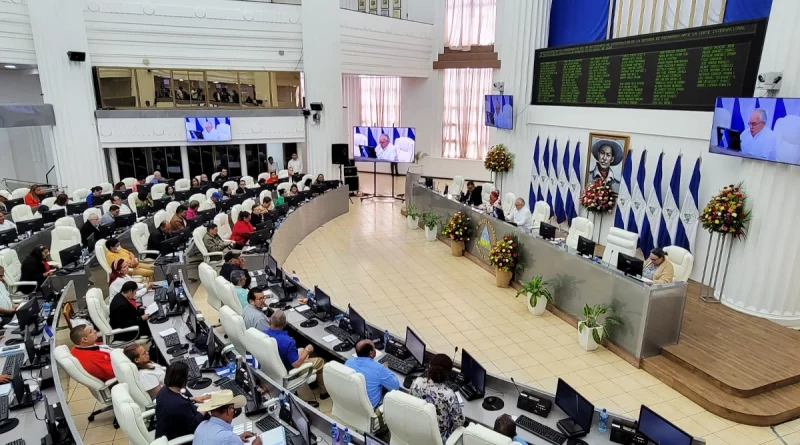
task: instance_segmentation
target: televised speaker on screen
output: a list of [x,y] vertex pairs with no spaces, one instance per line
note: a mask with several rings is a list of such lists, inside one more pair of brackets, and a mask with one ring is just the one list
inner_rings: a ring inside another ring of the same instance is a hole
[[415,129],[407,127],[354,127],[353,140],[353,153],[355,161],[378,162],[404,162],[408,163],[414,161],[415,141]]
[[187,137],[187,141],[231,141],[230,117],[186,117],[185,122]]

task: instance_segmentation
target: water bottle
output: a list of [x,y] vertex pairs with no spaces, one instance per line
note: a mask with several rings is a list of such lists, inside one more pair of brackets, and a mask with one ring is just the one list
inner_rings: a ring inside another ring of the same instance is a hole
[[314,292],[313,291],[309,289],[307,292],[306,297],[309,303],[315,301],[314,294]]
[[233,360],[229,360],[227,366],[229,374],[228,377],[232,379],[235,377],[236,365]]
[[600,418],[598,424],[598,431],[604,434],[607,430],[608,418],[608,414],[605,408],[603,408],[600,414]]
[[344,445],[349,445],[351,442],[351,436],[347,427],[345,427],[343,436],[342,443]]
[[339,439],[339,431],[338,427],[336,423],[333,423],[331,431],[331,437],[334,444],[338,443]]
[[88,256],[88,250],[87,248],[83,248],[82,250],[81,257],[81,263],[84,264],[86,263]]
[[384,348],[389,342],[391,337],[388,330],[385,330],[383,339],[384,341]]
[[300,282],[299,278],[294,270],[292,272],[292,278],[294,281],[299,283]]
[[49,302],[45,302],[42,307],[42,311],[45,316],[47,316],[47,314],[49,314],[51,307]]

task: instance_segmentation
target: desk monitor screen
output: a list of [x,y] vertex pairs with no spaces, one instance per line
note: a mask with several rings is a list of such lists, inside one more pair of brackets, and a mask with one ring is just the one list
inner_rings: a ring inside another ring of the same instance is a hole
[[617,260],[617,269],[627,275],[637,276],[641,276],[643,271],[643,261],[627,254],[619,253]]
[[154,199],[153,202],[152,210],[155,212],[166,209],[167,204],[172,201],[169,199],[162,198],[160,199]]
[[364,434],[365,438],[365,445],[387,445],[382,441],[371,435],[367,433]]
[[10,199],[6,201],[5,200],[5,205],[8,212],[10,212],[14,206],[25,204],[24,203],[24,198],[17,198],[15,199]]
[[232,141],[230,117],[185,117],[186,140],[190,142],[205,141]]
[[10,230],[0,231],[0,245],[7,245],[14,242],[17,237],[17,233],[16,229],[8,229]]
[[424,356],[426,347],[424,342],[409,328],[407,327],[405,342],[405,346],[409,352],[421,366],[424,362]]
[[81,258],[82,254],[82,249],[80,243],[75,245],[71,246],[64,249],[59,252],[59,257],[62,268],[74,263],[78,264]]
[[376,162],[414,162],[416,129],[412,127],[353,127],[353,155],[355,161]]
[[251,233],[248,242],[248,246],[260,246],[266,244],[269,239],[271,238],[272,234],[272,229],[264,229],[266,230],[261,230]]
[[359,315],[352,307],[353,306],[348,305],[349,312],[348,317],[350,324],[350,326],[355,334],[361,339],[366,338],[366,326],[364,318]]
[[582,236],[579,236],[577,247],[578,253],[585,256],[594,257],[595,247],[596,246],[595,242],[590,239],[586,238]]
[[311,445],[310,436],[310,422],[303,411],[301,406],[297,403],[294,396],[288,396],[291,406],[290,410],[292,421],[294,426],[299,432],[303,440],[305,445]]
[[28,220],[20,221],[16,223],[18,233],[24,233],[30,231],[34,233],[42,230],[44,222],[41,218],[36,218]]
[[323,312],[330,316],[331,312],[331,300],[329,296],[317,286],[315,286],[314,293],[314,297],[316,301],[317,308],[317,312]]
[[555,400],[556,405],[565,412],[571,421],[583,430],[583,433],[588,433],[591,426],[594,413],[594,405],[578,393],[569,385],[566,382],[559,378],[557,385],[557,390]]
[[136,222],[137,215],[133,213],[129,213],[125,214],[121,214],[115,217],[115,228],[130,227]]
[[640,414],[637,428],[639,432],[657,445],[690,445],[692,442],[692,436],[677,427],[644,405],[641,405]]
[[269,271],[272,276],[277,276],[278,274],[278,266],[276,261],[272,255],[268,255],[268,267]]
[[67,213],[70,215],[83,214],[84,211],[88,209],[88,203],[85,201],[75,202],[67,203],[66,207]]
[[40,310],[37,298],[31,298],[23,303],[16,309],[16,314],[20,330],[24,330],[28,325],[35,324],[38,320],[38,315]]
[[196,313],[196,310],[193,304],[189,303],[189,311],[186,322],[186,325],[190,333],[195,334],[198,330],[198,325]]
[[478,393],[483,394],[485,390],[486,371],[467,351],[462,349],[461,372],[465,377],[466,381],[472,385]]
[[58,218],[66,216],[66,209],[60,209],[58,210],[44,211],[40,212],[44,223],[54,223]]
[[544,239],[552,240],[555,239],[556,227],[544,222],[540,222],[539,231],[539,235]]
[[513,130],[513,96],[509,95],[485,95],[485,125],[489,127],[493,127],[501,129]]

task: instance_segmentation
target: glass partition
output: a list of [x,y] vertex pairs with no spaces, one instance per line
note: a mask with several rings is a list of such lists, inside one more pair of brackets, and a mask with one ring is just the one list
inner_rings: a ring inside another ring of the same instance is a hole
[[138,92],[134,69],[126,68],[99,68],[97,73],[99,89],[103,108],[130,108],[138,106],[137,100]]

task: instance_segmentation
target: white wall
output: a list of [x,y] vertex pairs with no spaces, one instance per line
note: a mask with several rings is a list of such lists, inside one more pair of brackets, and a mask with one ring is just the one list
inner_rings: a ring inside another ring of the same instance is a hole
[[[434,7],[435,1],[431,0],[402,0],[401,11],[401,19],[430,24],[434,23]],[[358,0],[340,0],[340,6],[343,8],[356,11],[358,10]],[[394,18],[394,12],[393,1],[390,0],[389,5],[390,16]]]
[[36,64],[36,58],[30,22],[29,14],[27,5],[17,0],[0,0],[0,62],[16,64]]

